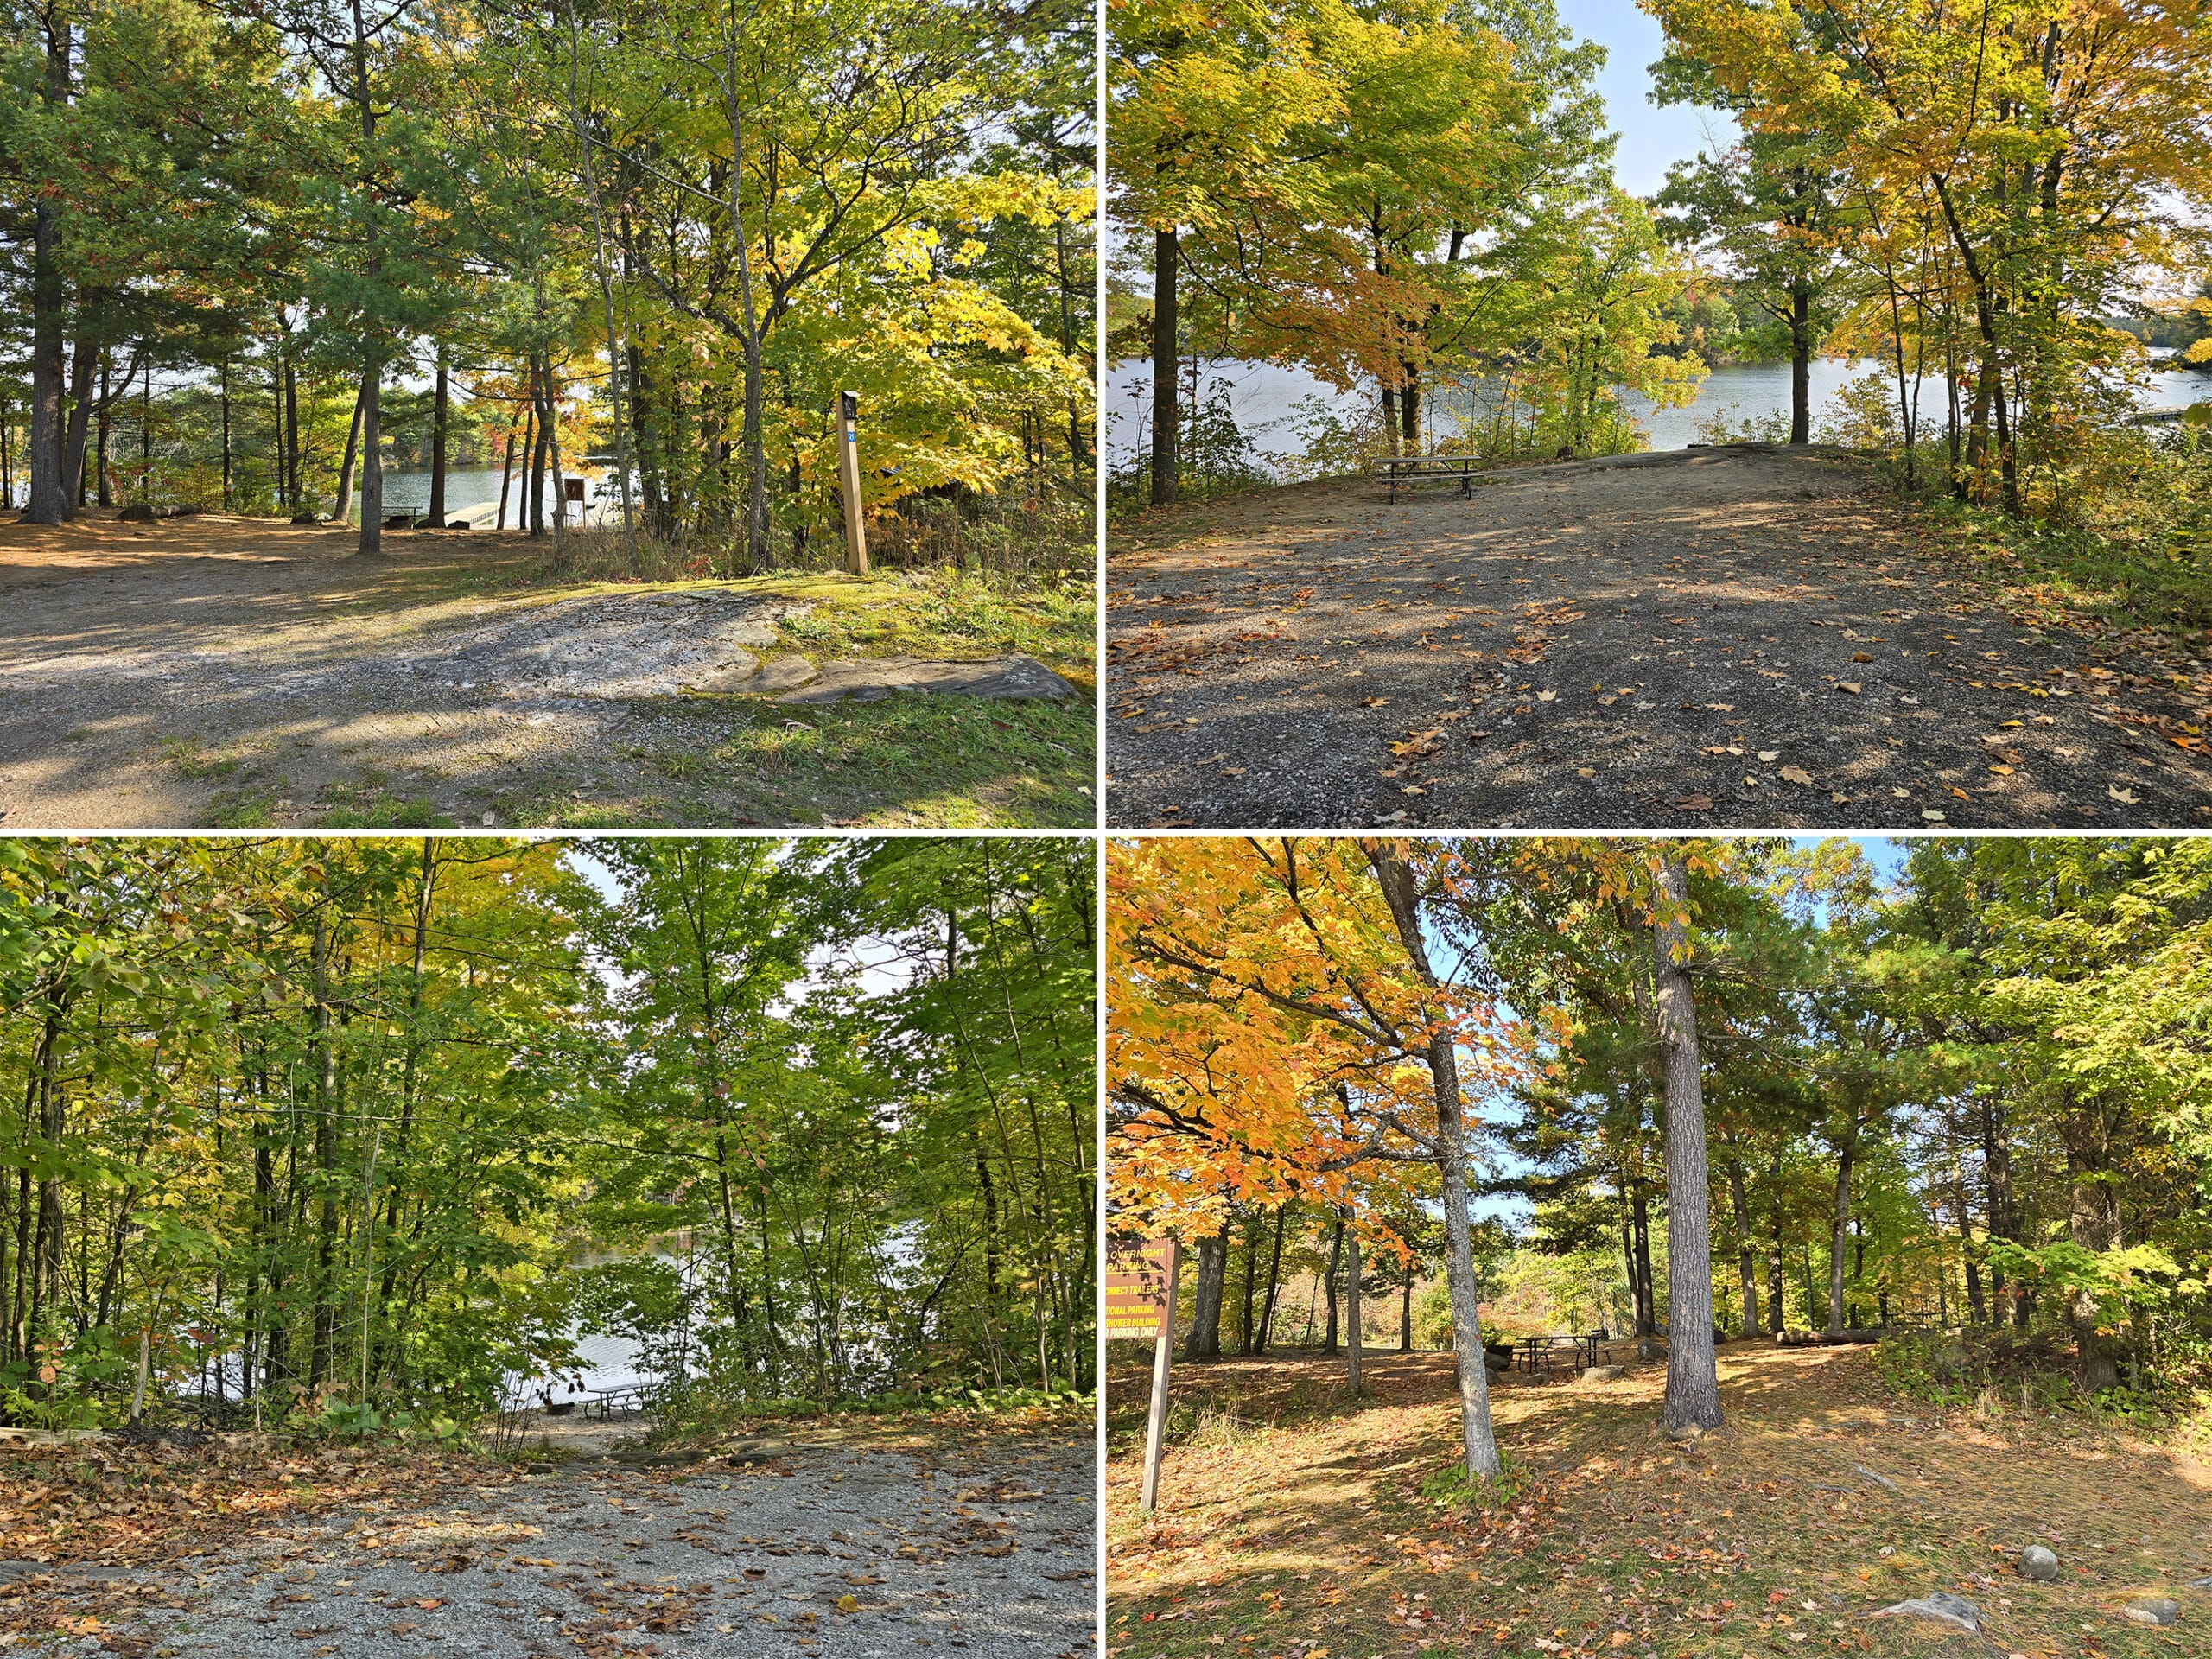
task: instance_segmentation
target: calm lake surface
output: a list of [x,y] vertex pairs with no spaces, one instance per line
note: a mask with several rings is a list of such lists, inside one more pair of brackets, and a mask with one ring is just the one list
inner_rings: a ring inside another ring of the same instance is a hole
[[[448,518],[468,517],[485,528],[496,522],[502,474],[499,468],[448,470],[445,505]],[[381,479],[386,513],[409,512],[418,516],[428,511],[430,473],[423,470],[386,471]],[[586,473],[588,520],[597,522],[601,512],[602,490],[607,492],[605,504],[619,523],[620,504],[613,482],[593,473]],[[506,524],[514,528],[527,490],[527,474],[519,467],[510,485]],[[554,493],[549,476],[543,492],[550,524]],[[357,518],[361,493],[355,490],[353,504]]]
[[[1346,416],[1358,410],[1372,392],[1342,393],[1300,369],[1224,359],[1205,365],[1201,372],[1202,396],[1217,381],[1230,387],[1230,404],[1240,429],[1256,452],[1288,457],[1304,452],[1294,404],[1313,397]],[[1789,364],[1725,365],[1712,370],[1688,407],[1654,410],[1643,396],[1628,392],[1624,400],[1654,449],[1680,449],[1698,440],[1698,427],[1716,415],[1731,423],[1788,415],[1790,396]],[[1109,463],[1126,466],[1147,445],[1150,363],[1127,359],[1110,369],[1104,398]],[[2139,407],[2147,410],[2180,407],[2212,397],[2212,373],[2169,370],[2154,376]],[[1836,392],[1875,365],[1867,362],[1821,358],[1809,365],[1814,427],[1834,414]],[[1941,425],[1944,404],[1942,381],[1924,383],[1920,394],[1923,421]],[[1438,409],[1439,418],[1449,423],[1449,410]]]

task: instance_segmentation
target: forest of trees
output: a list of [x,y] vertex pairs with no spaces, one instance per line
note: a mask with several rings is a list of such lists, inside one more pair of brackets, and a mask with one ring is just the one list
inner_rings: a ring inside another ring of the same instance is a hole
[[[2212,23],[2193,3],[1770,5],[1760,0],[1643,0],[1667,35],[1653,98],[1727,111],[1741,140],[1678,165],[1648,201],[1619,190],[1593,79],[1603,54],[1561,30],[1547,0],[1427,0],[1377,9],[1335,0],[1255,0],[1223,10],[1148,0],[1112,9],[1111,206],[1149,276],[1150,306],[1118,341],[1153,354],[1150,500],[1174,499],[1198,413],[1178,406],[1178,361],[1224,353],[1298,365],[1337,386],[1378,391],[1382,430],[1357,435],[1370,448],[1444,448],[1493,455],[1637,446],[1616,397],[1621,387],[1676,403],[1693,391],[1707,354],[1789,359],[1795,367],[1789,442],[1812,436],[1807,365],[1819,353],[1868,359],[1837,425],[1843,436],[2014,515],[2063,516],[2120,482],[2153,452],[2128,421],[2152,333],[2212,361],[2186,320],[2211,270]],[[1457,390],[1450,429],[1424,429],[1423,390]]]
[[358,480],[363,550],[378,546],[383,466],[421,456],[437,483],[457,450],[515,479],[517,521],[562,531],[561,476],[588,467],[645,533],[730,545],[743,569],[798,557],[837,519],[832,394],[860,393],[866,499],[876,505],[921,493],[1088,500],[1092,463],[1093,24],[1089,6],[812,0],[703,8],[664,0],[517,9],[493,0],[11,0],[0,22],[0,463],[32,521],[57,524],[92,500],[194,504],[306,519],[347,516]]
[[[1960,1368],[1993,1359],[2097,1390],[2186,1389],[2212,1359],[2212,1301],[2204,1290],[2212,1172],[2204,946],[2212,938],[2212,842],[2027,837],[1914,841],[1885,874],[1856,842],[1173,841],[1114,849],[1109,862],[1109,1225],[1178,1234],[1198,1246],[1192,1351],[1262,1351],[1288,1269],[1328,1274],[1331,1338],[1364,1251],[1366,1293],[1396,1297],[1404,1335],[1415,1325],[1414,1280],[1441,1273],[1454,1311],[1447,1334],[1469,1355],[1476,1296],[1494,1300],[1508,1254],[1554,1258],[1593,1316],[1621,1281],[1626,1333],[1668,1336],[1672,1420],[1717,1421],[1710,1338],[1911,1325],[1966,1333]],[[1471,1450],[1489,1437],[1482,1366],[1463,1367]],[[1470,1224],[1470,1198],[1515,1200],[1526,1223]]]
[[1662,403],[1686,401],[1703,371],[1673,316],[1689,280],[1646,207],[1612,182],[1612,143],[1593,85],[1603,53],[1563,30],[1548,0],[1429,0],[1380,9],[1338,0],[1268,0],[1203,9],[1179,0],[1147,0],[1109,9],[1109,162],[1112,211],[1149,273],[1150,311],[1136,326],[1153,359],[1149,499],[1162,504],[1182,488],[1178,365],[1187,357],[1224,353],[1300,365],[1333,385],[1380,390],[1381,445],[1417,452],[1437,436],[1424,428],[1425,391],[1490,378],[1494,391],[1474,441],[1487,453],[1630,445],[1616,388],[1631,385]]
[[0,1412],[15,1421],[67,1427],[187,1412],[219,1423],[435,1409],[463,1420],[568,1363],[578,1334],[611,1332],[639,1342],[658,1390],[721,1405],[979,1389],[1082,1390],[1094,1377],[1096,855],[1082,841],[602,841],[561,846],[430,839],[0,842],[0,1049],[13,1079],[0,1115]]

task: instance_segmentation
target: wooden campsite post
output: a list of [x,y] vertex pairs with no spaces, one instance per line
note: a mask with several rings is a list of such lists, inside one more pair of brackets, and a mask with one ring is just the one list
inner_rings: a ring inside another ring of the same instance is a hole
[[1167,1388],[1173,1335],[1175,1292],[1179,1271],[1179,1240],[1109,1241],[1105,1287],[1104,1333],[1107,1338],[1153,1337],[1155,1346],[1140,1513],[1150,1514],[1155,1507],[1167,1402]]
[[857,392],[846,390],[838,395],[836,407],[839,457],[838,465],[840,486],[842,495],[849,569],[853,575],[863,576],[868,574],[855,425],[857,418]]

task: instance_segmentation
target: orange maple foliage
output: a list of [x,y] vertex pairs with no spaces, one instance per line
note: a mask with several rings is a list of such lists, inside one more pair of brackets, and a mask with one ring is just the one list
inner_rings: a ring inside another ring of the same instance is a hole
[[[1370,852],[1386,849],[1433,888],[1452,879],[1458,855],[1446,845],[1320,838],[1173,838],[1115,847],[1109,855],[1109,1079],[1124,1116],[1109,1137],[1109,1198],[1118,1213],[1150,1233],[1198,1236],[1219,1231],[1232,1204],[1274,1204],[1299,1197],[1351,1210],[1402,1210],[1437,1159],[1436,1105],[1427,1048],[1440,1032],[1452,1036],[1465,1099],[1507,1097],[1554,1069],[1566,1023],[1556,1008],[1511,1011],[1464,984],[1431,982],[1415,969],[1376,876]],[[1368,1236],[1388,1249],[1396,1236],[1379,1227]]]

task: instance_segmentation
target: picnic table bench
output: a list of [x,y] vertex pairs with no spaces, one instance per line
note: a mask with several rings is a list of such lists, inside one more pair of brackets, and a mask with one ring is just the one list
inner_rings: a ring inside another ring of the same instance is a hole
[[633,1412],[641,1409],[646,1389],[644,1384],[632,1384],[613,1388],[594,1389],[583,1403],[582,1414],[588,1420],[596,1414],[601,1421],[612,1421],[617,1411],[626,1417]]
[[1374,458],[1367,463],[1370,475],[1387,483],[1390,501],[1395,502],[1395,490],[1401,481],[1410,485],[1430,480],[1459,480],[1462,499],[1471,499],[1473,479],[1483,471],[1483,465],[1475,456],[1439,454],[1424,456],[1385,456]]
[[1532,1374],[1541,1367],[1548,1375],[1551,1371],[1554,1350],[1562,1344],[1571,1351],[1577,1371],[1597,1365],[1599,1346],[1612,1339],[1604,1330],[1591,1332],[1566,1332],[1525,1337],[1521,1339],[1521,1366]]

